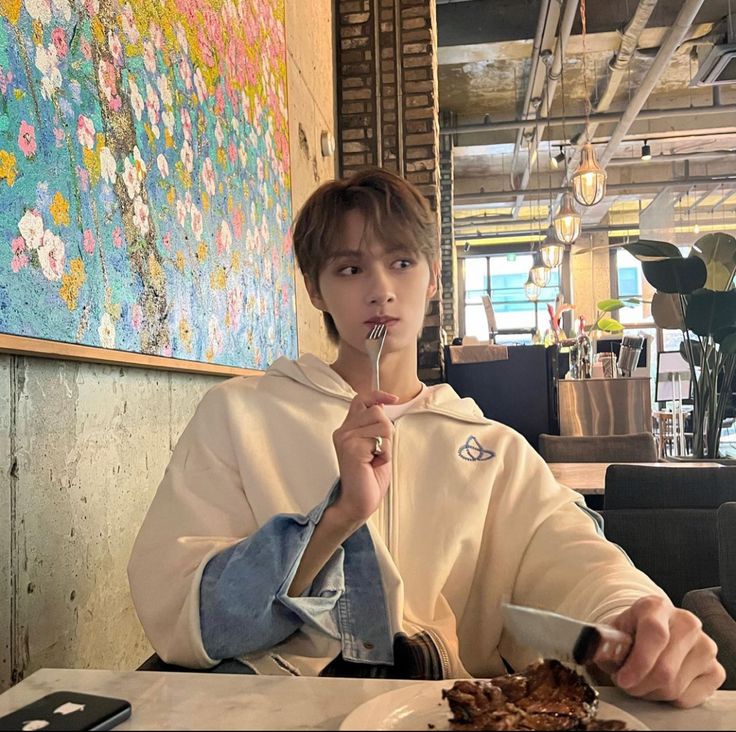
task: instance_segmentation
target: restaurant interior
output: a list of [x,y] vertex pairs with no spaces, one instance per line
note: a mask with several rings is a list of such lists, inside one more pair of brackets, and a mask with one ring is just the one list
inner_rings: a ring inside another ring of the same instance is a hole
[[[361,729],[379,722],[379,716],[348,716],[379,693],[399,693],[400,682],[315,683],[282,688],[298,702],[286,709],[269,689],[214,675],[161,673],[155,694],[139,670],[156,657],[132,605],[126,572],[132,545],[179,438],[205,393],[228,378],[261,375],[276,358],[311,353],[330,363],[336,351],[296,269],[289,231],[293,216],[320,184],[374,165],[399,173],[419,188],[435,213],[441,259],[440,287],[428,310],[418,344],[418,377],[428,385],[447,383],[462,397],[472,397],[485,415],[518,431],[548,464],[555,478],[602,516],[605,534],[666,592],[672,602],[693,612],[716,643],[727,680],[708,704],[687,712],[629,699],[610,687],[600,698],[654,729],[736,728],[736,0],[166,0],[158,4],[135,0],[13,0],[0,3],[0,232],[4,256],[0,284],[0,448],[4,455],[0,510],[0,716],[61,688],[132,699],[144,727]],[[200,711],[216,699],[222,719]],[[380,728],[409,729],[422,716]]]

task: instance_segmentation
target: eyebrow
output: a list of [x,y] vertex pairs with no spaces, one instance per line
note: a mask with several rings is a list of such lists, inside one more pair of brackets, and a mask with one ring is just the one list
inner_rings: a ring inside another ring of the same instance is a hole
[[363,258],[364,256],[363,252],[360,250],[341,249],[330,253],[329,259],[332,260],[343,258]]
[[[334,260],[342,258],[362,259],[366,257],[363,249],[340,249],[330,253],[328,260]],[[410,254],[414,251],[409,247],[402,244],[396,244],[394,245],[388,245],[384,247],[385,251],[390,254],[401,253],[406,253]]]

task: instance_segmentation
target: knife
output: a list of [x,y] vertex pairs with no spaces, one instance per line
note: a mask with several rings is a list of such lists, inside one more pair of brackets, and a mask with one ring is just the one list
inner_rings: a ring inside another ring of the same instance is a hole
[[541,652],[542,656],[580,665],[593,663],[607,673],[613,673],[624,663],[633,643],[632,637],[608,625],[587,623],[555,613],[506,603],[501,604],[506,628],[518,643]]

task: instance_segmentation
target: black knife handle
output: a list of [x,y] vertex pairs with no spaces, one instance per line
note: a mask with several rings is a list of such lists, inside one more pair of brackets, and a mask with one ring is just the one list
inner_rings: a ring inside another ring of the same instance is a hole
[[573,658],[577,664],[582,665],[593,663],[606,672],[611,673],[617,670],[624,663],[632,645],[632,638],[627,634],[607,626],[588,626],[582,630],[573,650]]

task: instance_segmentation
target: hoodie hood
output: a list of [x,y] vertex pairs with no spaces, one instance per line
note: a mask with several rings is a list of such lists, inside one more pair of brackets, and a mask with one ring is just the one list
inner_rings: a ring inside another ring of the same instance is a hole
[[[262,377],[288,378],[307,387],[341,400],[352,401],[356,394],[354,390],[336,371],[312,354],[305,354],[296,360],[283,357],[276,360]],[[452,387],[444,383],[430,390],[427,399],[412,407],[406,414],[428,411],[448,416],[462,421],[483,424],[491,423],[472,399],[459,397]]]

